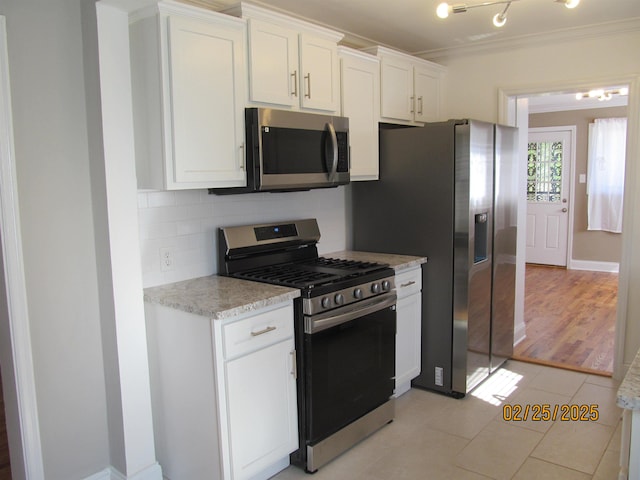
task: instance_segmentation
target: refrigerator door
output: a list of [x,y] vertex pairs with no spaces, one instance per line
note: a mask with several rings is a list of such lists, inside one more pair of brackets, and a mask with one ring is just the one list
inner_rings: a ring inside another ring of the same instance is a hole
[[515,289],[517,219],[517,205],[518,201],[517,178],[518,163],[517,158],[518,128],[496,125],[495,130],[495,156],[494,219],[493,262],[492,330],[491,335],[492,348],[491,371],[495,370],[513,354],[514,329]]
[[455,184],[455,216],[453,318],[453,366],[452,390],[465,394],[488,376],[490,367],[491,329],[491,294],[493,239],[493,179],[494,125],[484,122],[470,121],[465,125],[456,125]]

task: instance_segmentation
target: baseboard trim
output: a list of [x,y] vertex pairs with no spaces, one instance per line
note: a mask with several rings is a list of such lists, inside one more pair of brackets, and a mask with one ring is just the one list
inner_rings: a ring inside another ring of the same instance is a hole
[[587,261],[589,260],[577,260],[573,259],[569,262],[568,269],[575,270],[579,270],[594,271],[610,273],[619,273],[619,263],[615,262]]
[[161,467],[157,462],[131,476],[126,476],[113,467],[111,466],[84,479],[85,480],[161,480],[163,479]]
[[518,344],[526,338],[526,326],[523,322],[522,324],[515,325],[514,334],[514,346],[518,345]]
[[513,355],[510,359],[517,361],[534,364],[557,368],[593,375],[607,377],[612,377],[612,372],[598,370],[575,366],[557,362],[517,355]]

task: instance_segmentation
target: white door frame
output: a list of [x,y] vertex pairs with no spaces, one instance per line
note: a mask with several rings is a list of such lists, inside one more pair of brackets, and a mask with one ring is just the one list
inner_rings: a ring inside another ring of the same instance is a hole
[[[637,159],[640,154],[640,143],[636,137],[640,131],[640,76],[636,75],[617,76],[567,82],[545,83],[527,87],[498,88],[498,122],[510,125],[517,125],[519,113],[515,105],[521,105],[517,98],[552,92],[569,92],[586,91],[606,85],[629,85],[629,99],[627,115],[628,125],[625,178],[625,189],[623,217],[624,225],[622,236],[622,251],[620,264],[614,354],[614,368],[613,377],[617,379],[623,378],[629,366],[624,364],[624,352],[630,273],[629,267],[633,248],[632,240],[633,224],[633,204],[635,189],[640,187],[636,182],[636,165],[629,159]],[[516,265],[516,275],[524,276],[524,265]],[[522,279],[516,278],[516,285],[522,284],[522,290],[524,286]],[[523,226],[519,221],[518,236]],[[524,298],[524,292],[520,292],[522,301]],[[516,304],[516,311],[520,308]],[[520,294],[516,292],[516,298]]]
[[8,417],[8,438],[10,446],[12,475],[15,480],[44,478],[44,472],[37,406],[35,382],[22,246],[13,136],[6,27],[6,18],[0,15],[0,203],[1,251],[4,267],[6,291],[1,293],[7,297],[8,322],[0,321],[0,329],[3,338],[0,344],[0,358],[2,362],[2,372],[6,410],[10,413],[17,412],[17,428],[9,428],[14,419]]
[[568,200],[567,238],[566,263],[566,267],[570,270],[572,261],[573,234],[574,216],[575,177],[576,161],[576,141],[577,129],[575,125],[572,126],[536,127],[528,127],[528,133],[563,132],[568,131],[570,135],[570,149],[568,189],[565,196]]

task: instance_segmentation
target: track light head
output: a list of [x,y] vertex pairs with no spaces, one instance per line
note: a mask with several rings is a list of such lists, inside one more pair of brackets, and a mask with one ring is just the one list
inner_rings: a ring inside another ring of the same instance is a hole
[[500,13],[499,13],[494,16],[492,21],[495,27],[501,27],[505,25],[507,19],[506,14]]

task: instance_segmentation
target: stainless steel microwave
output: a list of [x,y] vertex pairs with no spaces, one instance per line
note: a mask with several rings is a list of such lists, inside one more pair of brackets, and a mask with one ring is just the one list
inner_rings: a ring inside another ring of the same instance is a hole
[[350,180],[349,135],[348,118],[336,116],[262,108],[246,108],[245,113],[247,188],[216,189],[211,193],[224,194],[266,191],[291,191],[330,187],[347,184]]

